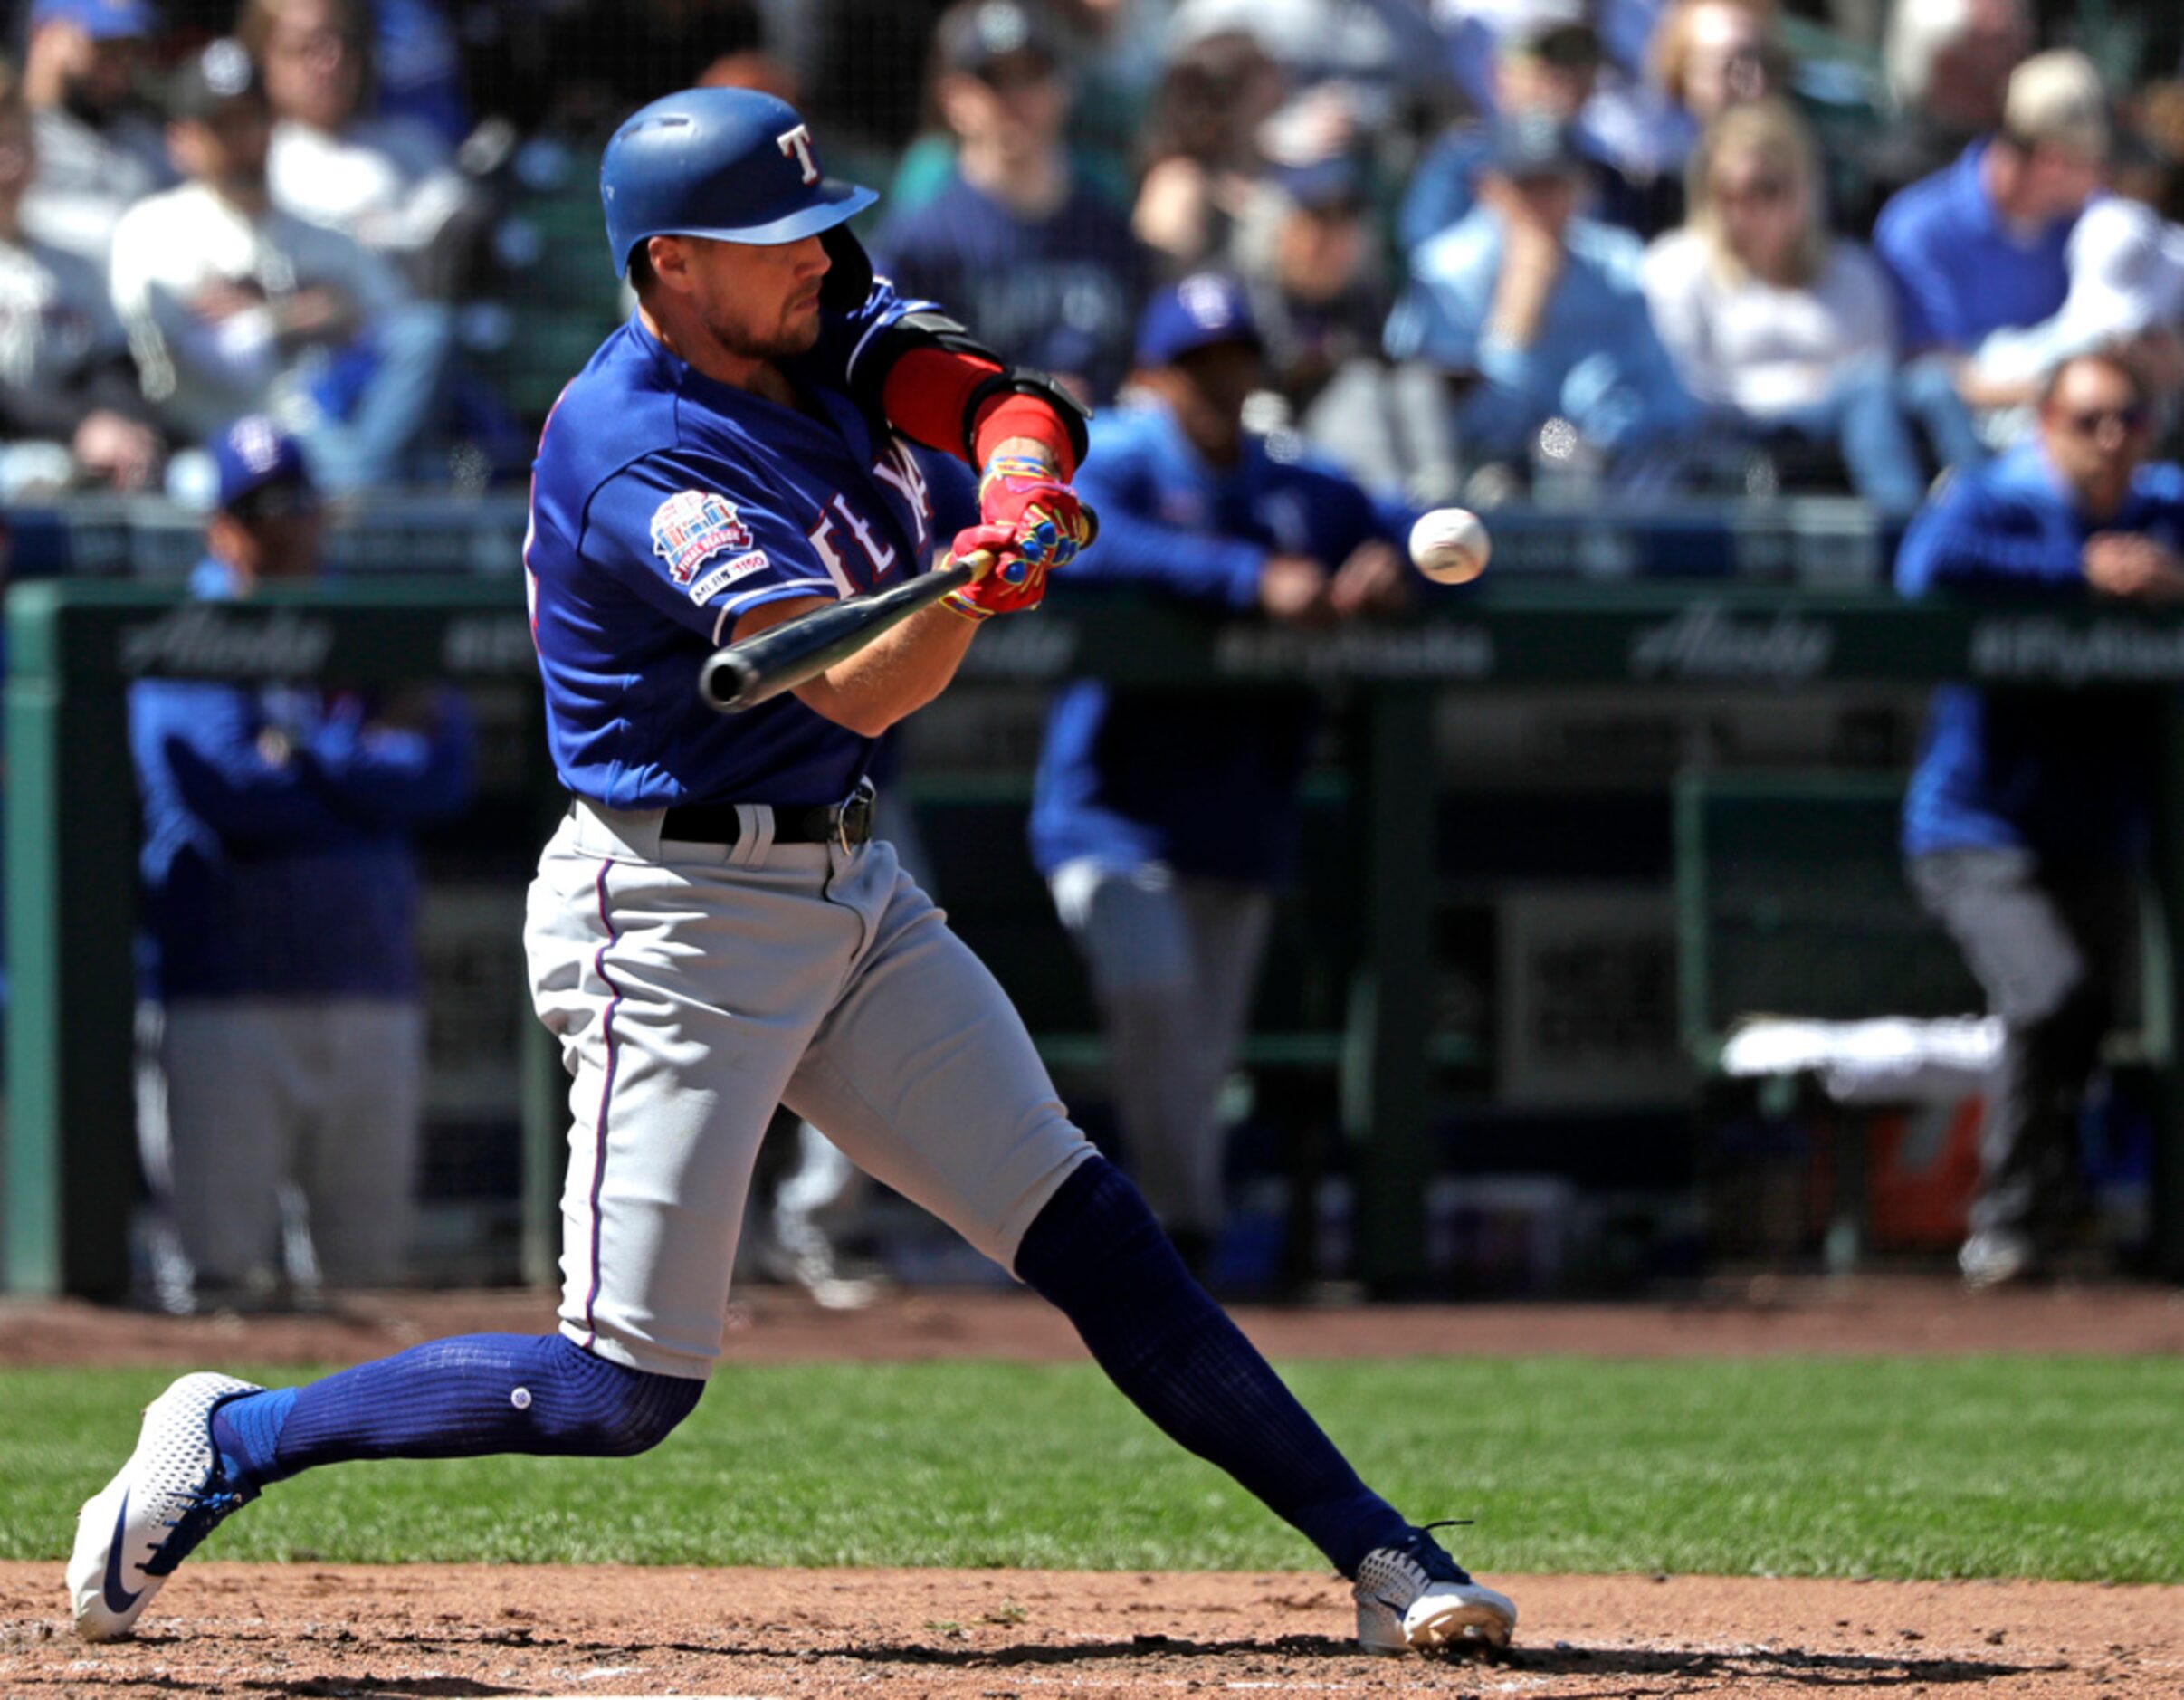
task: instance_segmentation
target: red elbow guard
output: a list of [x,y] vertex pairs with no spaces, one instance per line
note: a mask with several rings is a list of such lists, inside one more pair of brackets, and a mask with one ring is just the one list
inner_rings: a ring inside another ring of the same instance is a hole
[[888,369],[882,391],[882,408],[890,424],[915,441],[982,466],[995,445],[1014,436],[1034,439],[1051,451],[1064,482],[1072,476],[1081,457],[1082,418],[1065,415],[1066,398],[1043,380],[1018,378],[990,359],[934,347],[906,349]]

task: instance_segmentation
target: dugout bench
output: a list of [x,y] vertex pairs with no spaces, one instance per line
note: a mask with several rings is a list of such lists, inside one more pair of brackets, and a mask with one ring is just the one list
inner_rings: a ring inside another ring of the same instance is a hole
[[[1691,769],[1678,775],[1673,797],[1679,1017],[1683,1045],[1701,1073],[1702,1127],[1742,1099],[1807,1102],[1825,1128],[1824,1261],[1836,1272],[1855,1266],[1869,1246],[1865,1122],[1856,1107],[1962,1091],[1986,1072],[1999,1036],[1981,1016],[1985,997],[1942,925],[1919,906],[1907,883],[1900,845],[1903,780],[1895,775]],[[2141,1071],[2167,1064],[2169,969],[2159,905],[2147,905],[2135,961],[2135,983],[2119,985],[2118,1025],[2103,1047],[2109,1067]]]
[[[1424,613],[1400,625],[1307,634],[1246,621],[1210,625],[1174,612],[1059,587],[1038,620],[996,623],[972,649],[963,683],[1048,684],[1082,670],[1140,684],[1299,683],[1353,693],[1361,733],[1351,778],[1363,823],[1361,948],[1341,1039],[1344,1131],[1359,1142],[1357,1243],[1366,1280],[1382,1292],[1415,1291],[1426,1275],[1426,1183],[1432,1170],[1429,1015],[1433,702],[1439,692],[1626,683],[1634,690],[1761,692],[1831,682],[1929,682],[1960,677],[2025,688],[2133,685],[2159,691],[2168,733],[2158,850],[2171,961],[2184,914],[2184,618],[2157,612],[1902,603],[1883,588],[1825,591],[1713,581],[1578,582],[1515,576],[1429,597]],[[135,1166],[131,1083],[135,829],[124,691],[136,677],[513,680],[534,666],[519,586],[510,579],[386,578],[270,589],[243,605],[190,604],[170,587],[60,578],[17,585],[8,601],[6,915],[13,1007],[7,1038],[11,1103],[5,1177],[9,1289],[119,1298],[129,1287],[126,1198]],[[526,1202],[530,1274],[551,1271],[564,1134],[560,1097],[545,1067],[528,1070]],[[2184,1279],[2184,1094],[2165,1068],[2154,1190],[2156,1265],[2167,1278]],[[541,830],[559,803],[539,750]]]

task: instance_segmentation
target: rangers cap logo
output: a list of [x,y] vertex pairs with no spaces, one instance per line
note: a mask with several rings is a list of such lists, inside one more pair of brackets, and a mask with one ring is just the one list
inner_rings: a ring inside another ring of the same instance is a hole
[[819,182],[821,176],[815,160],[810,132],[806,125],[800,123],[777,138],[777,145],[781,153],[795,159],[800,169],[803,183],[807,186]]
[[653,549],[677,584],[688,586],[706,559],[727,549],[748,549],[753,543],[752,532],[739,519],[736,507],[717,493],[688,490],[670,497],[656,509],[650,526]]

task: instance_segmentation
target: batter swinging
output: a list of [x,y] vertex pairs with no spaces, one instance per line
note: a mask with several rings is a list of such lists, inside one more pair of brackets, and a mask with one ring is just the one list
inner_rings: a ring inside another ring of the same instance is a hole
[[[1083,450],[1082,420],[1051,386],[1003,369],[948,319],[874,280],[843,224],[874,196],[820,175],[806,127],[780,101],[746,91],[701,90],[655,101],[616,132],[601,172],[609,239],[640,304],[565,392],[542,435],[525,559],[554,760],[574,799],[530,889],[526,938],[535,998],[573,1076],[559,1332],[446,1339],[298,1388],[267,1390],[214,1373],[184,1377],[151,1404],[133,1456],[82,1512],[69,1573],[78,1630],[93,1640],[127,1635],[166,1576],[224,1518],[283,1476],[337,1460],[495,1454],[631,1455],[660,1442],[695,1405],[720,1347],[735,1239],[758,1139],[778,1102],[815,1122],[863,1168],[939,1216],[1065,1312],[1118,1387],[1175,1440],[1229,1472],[1355,1580],[1359,1640],[1374,1652],[1506,1643],[1516,1613],[1366,1486],[1242,1334],[1190,1278],[1132,1185],[1070,1124],[1017,1015],[869,826],[872,740],[944,689],[985,617],[1031,609],[1087,533],[1068,479]],[[791,693],[734,720],[702,708],[694,680],[709,649],[818,605],[925,569],[951,535],[955,554],[997,553],[994,570]]]

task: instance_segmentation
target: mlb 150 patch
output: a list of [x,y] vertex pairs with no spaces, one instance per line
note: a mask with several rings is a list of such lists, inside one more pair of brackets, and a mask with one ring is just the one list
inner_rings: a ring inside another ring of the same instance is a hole
[[712,569],[691,586],[688,594],[694,604],[702,606],[722,589],[739,579],[763,568],[768,564],[767,555],[762,551],[754,550]]
[[655,511],[651,526],[653,546],[677,584],[689,586],[700,567],[710,558],[729,549],[748,549],[754,541],[751,531],[740,520],[734,505],[716,493],[686,490],[669,498]]

